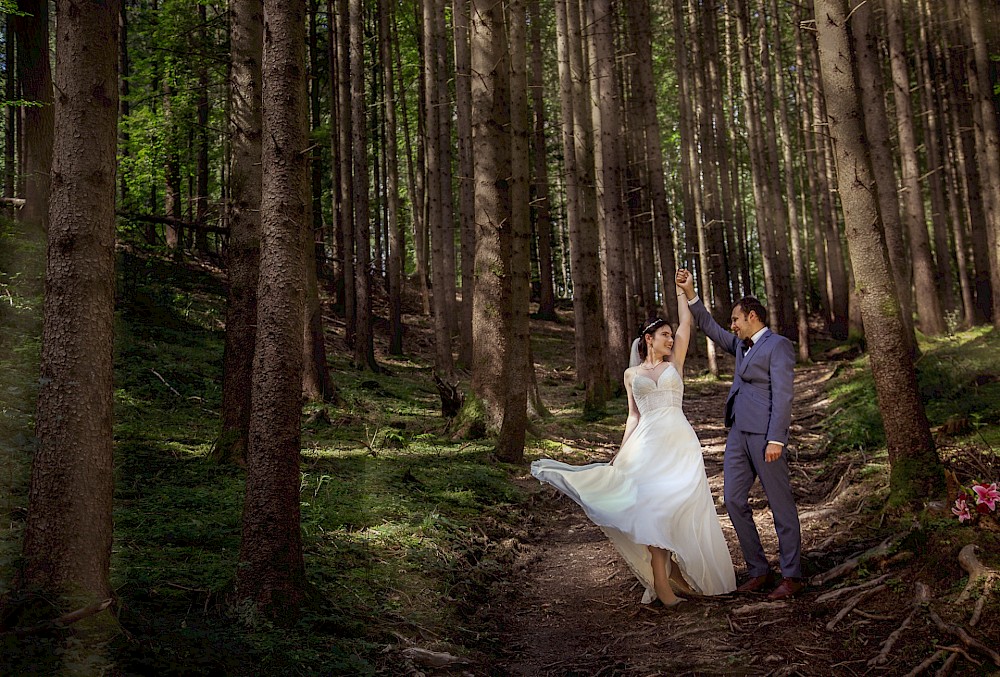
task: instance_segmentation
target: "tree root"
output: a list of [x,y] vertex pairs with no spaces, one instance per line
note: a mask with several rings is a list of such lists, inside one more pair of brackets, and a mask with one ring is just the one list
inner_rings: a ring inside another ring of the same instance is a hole
[[824,593],[815,599],[815,603],[823,603],[834,599],[848,593],[866,589],[880,584],[889,578],[890,574],[885,574],[873,580],[857,585],[840,588]]
[[928,610],[929,615],[940,631],[950,634],[958,639],[962,644],[968,648],[977,650],[988,656],[996,665],[1000,665],[1000,653],[999,653],[968,634],[965,629],[945,622],[932,610]]
[[956,601],[957,605],[966,602],[974,589],[981,582],[984,596],[988,594],[992,584],[1000,579],[1000,572],[984,565],[979,561],[975,554],[978,547],[974,544],[970,544],[963,547],[958,556],[958,560],[963,569],[969,574],[968,582]]
[[877,586],[860,592],[848,600],[846,604],[826,626],[827,631],[832,631],[838,622],[846,616],[861,600],[870,595],[885,589],[887,586],[882,584]]
[[899,533],[889,536],[878,545],[861,554],[851,558],[823,573],[813,576],[810,580],[810,585],[816,587],[847,574],[854,570],[864,561],[889,554],[892,550],[907,534]]
[[905,630],[910,624],[916,613],[926,605],[930,598],[930,590],[928,586],[918,581],[916,587],[916,592],[913,601],[913,608],[899,627],[888,636],[883,642],[881,648],[880,653],[867,662],[869,667],[885,664],[892,649]]

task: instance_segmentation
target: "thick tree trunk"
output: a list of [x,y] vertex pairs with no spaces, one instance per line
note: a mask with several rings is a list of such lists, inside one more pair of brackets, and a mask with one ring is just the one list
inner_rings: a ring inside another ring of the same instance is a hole
[[524,0],[507,0],[507,23],[509,39],[510,69],[510,133],[511,165],[510,198],[509,251],[503,255],[510,260],[506,274],[510,277],[503,283],[507,297],[501,304],[505,311],[508,336],[505,369],[505,397],[502,422],[495,447],[498,460],[511,463],[522,463],[527,425],[528,391],[535,377],[529,346],[530,256],[530,209],[529,110],[527,93],[526,12]]
[[264,0],[262,193],[261,204],[261,250],[258,321],[252,394],[252,412],[241,544],[235,586],[235,599],[282,623],[293,622],[305,595],[305,576],[300,523],[299,472],[303,332],[305,285],[304,243],[308,220],[307,155],[308,137],[305,44],[305,0]]
[[855,51],[861,100],[874,175],[878,189],[878,198],[888,255],[901,308],[901,319],[911,354],[916,355],[917,346],[914,334],[910,269],[899,206],[899,198],[887,116],[885,106],[882,65],[871,20],[871,4],[860,0],[852,0],[854,15],[851,26],[852,46]]
[[896,504],[919,504],[943,494],[944,478],[918,389],[914,364],[906,339],[886,250],[875,194],[877,190],[868,150],[863,117],[854,70],[854,59],[847,28],[848,0],[815,0],[820,59],[832,136],[835,146],[839,183],[851,257],[863,314],[871,367],[885,427],[890,465],[890,501]]
[[[345,339],[348,347],[353,348],[356,341],[359,314],[357,310],[357,284],[358,266],[355,235],[354,168],[358,161],[354,157],[353,129],[354,103],[352,97],[352,71],[353,59],[350,41],[350,29],[348,0],[337,0],[336,37],[338,68],[337,87],[339,144],[336,155],[340,160],[340,183],[339,192],[341,200],[338,212],[340,234],[337,239],[342,245],[343,256]],[[366,153],[360,162],[366,162]]]
[[511,376],[512,360],[511,307],[512,239],[510,178],[511,174],[510,103],[510,66],[502,5],[491,0],[472,0],[471,63],[476,76],[471,83],[474,151],[476,159],[476,245],[473,326],[474,335],[473,390],[483,406],[487,430],[496,433],[502,428],[508,397],[508,380]]
[[223,358],[222,433],[213,450],[213,457],[222,462],[243,464],[249,444],[252,382],[257,319],[257,291],[260,256],[260,207],[262,123],[262,86],[263,0],[233,0],[230,9],[230,40],[232,55],[231,113],[232,167],[230,178],[230,229],[226,257],[228,288],[225,341]]
[[23,146],[23,164],[25,205],[20,212],[20,220],[43,233],[47,231],[48,225],[50,175],[52,166],[54,122],[52,79],[49,57],[49,0],[18,0],[17,7],[24,15],[12,16],[17,49],[17,75],[23,100],[40,104],[22,107],[23,127],[31,132],[25,134]]
[[23,553],[24,560],[17,588],[40,593],[64,612],[113,596],[108,577],[112,543],[113,453],[112,424],[113,334],[114,312],[115,177],[118,104],[117,55],[119,1],[57,0],[56,79],[55,123],[40,380],[36,418],[37,448],[33,461]]

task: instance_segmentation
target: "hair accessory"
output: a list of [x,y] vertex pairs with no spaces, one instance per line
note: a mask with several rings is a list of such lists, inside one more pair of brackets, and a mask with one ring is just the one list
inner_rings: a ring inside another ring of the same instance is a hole
[[666,321],[660,318],[657,318],[644,327],[642,331],[640,332],[640,336],[643,336],[653,328],[658,325],[666,324]]

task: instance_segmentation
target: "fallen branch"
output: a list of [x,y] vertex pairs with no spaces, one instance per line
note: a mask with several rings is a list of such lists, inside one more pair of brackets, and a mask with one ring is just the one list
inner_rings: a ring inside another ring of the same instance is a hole
[[930,590],[928,586],[918,581],[916,587],[916,593],[913,602],[913,608],[898,628],[894,631],[882,642],[880,653],[867,662],[869,667],[885,664],[891,651],[895,644],[902,635],[903,631],[909,626],[916,613],[926,605],[930,598]]
[[150,369],[151,373],[158,377],[170,390],[173,393],[178,397],[184,397],[166,381],[162,375],[160,375],[156,370]]
[[821,586],[833,579],[838,578],[854,570],[863,562],[872,558],[887,555],[907,534],[900,533],[888,537],[878,545],[858,555],[847,560],[825,572],[814,576],[810,580],[810,586]]
[[8,205],[20,208],[24,206],[26,201],[22,198],[4,197],[0,197],[0,205]]
[[852,610],[861,600],[870,595],[880,591],[887,587],[884,583],[873,588],[859,592],[858,594],[848,600],[846,604],[826,626],[827,631],[832,631],[838,622]]
[[24,628],[17,628],[0,633],[0,635],[7,634],[12,634],[19,638],[51,630],[64,628],[83,619],[96,614],[106,609],[113,603],[113,599],[109,598],[104,600],[76,610],[54,619]]
[[929,610],[930,617],[941,631],[948,633],[958,638],[967,648],[976,649],[988,656],[996,665],[1000,665],[1000,654],[996,651],[969,635],[962,627],[944,622],[933,610]]
[[982,587],[984,594],[988,592],[992,583],[1000,578],[1000,573],[993,569],[982,564],[975,555],[978,546],[970,544],[963,547],[958,556],[958,560],[963,569],[969,574],[968,582],[956,601],[959,605],[966,601],[979,581],[982,581]]

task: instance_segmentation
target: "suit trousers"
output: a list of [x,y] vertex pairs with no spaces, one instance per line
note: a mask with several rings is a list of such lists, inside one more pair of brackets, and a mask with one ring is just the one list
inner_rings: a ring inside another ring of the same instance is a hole
[[802,578],[800,558],[800,524],[791,489],[788,465],[785,452],[779,459],[769,463],[765,461],[766,435],[749,433],[731,429],[728,435],[724,458],[724,498],[726,507],[734,527],[751,577],[764,575],[770,570],[749,503],[749,494],[755,479],[759,477],[769,503],[779,544],[780,568],[784,577]]

